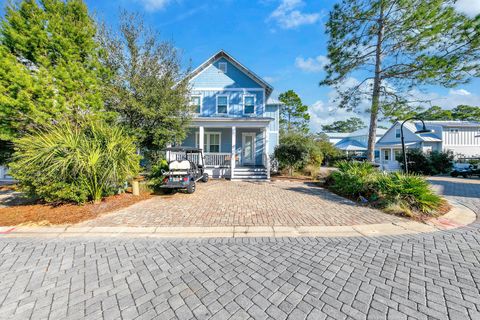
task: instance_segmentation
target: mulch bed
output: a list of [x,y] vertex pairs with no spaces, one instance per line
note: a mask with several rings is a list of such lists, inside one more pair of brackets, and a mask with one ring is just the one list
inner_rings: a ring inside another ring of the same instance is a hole
[[130,193],[125,193],[108,197],[104,199],[99,203],[88,203],[83,205],[65,204],[55,206],[46,204],[26,204],[14,205],[0,208],[0,226],[11,226],[15,225],[34,226],[62,225],[67,224],[73,224],[92,219],[102,214],[117,210],[129,206],[133,204],[150,198],[155,196],[145,191],[138,196],[134,196]]

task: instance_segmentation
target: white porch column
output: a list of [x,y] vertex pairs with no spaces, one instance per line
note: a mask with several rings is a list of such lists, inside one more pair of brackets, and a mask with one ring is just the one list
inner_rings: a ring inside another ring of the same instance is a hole
[[[165,156],[167,160],[167,161],[171,161],[170,156],[170,151],[166,151]],[[165,146],[168,148],[172,147],[172,145],[173,144],[169,143]]]
[[269,129],[270,128],[266,127],[263,129],[264,143],[264,162],[267,162],[263,164],[266,168],[267,172],[267,178],[270,179],[270,167],[269,148]]
[[231,175],[231,179],[235,178],[234,177],[235,162],[236,154],[236,127],[234,126],[232,126],[232,133],[231,142],[232,140],[231,147],[232,145],[231,152],[231,163],[230,167]]
[[199,148],[203,150],[205,153],[204,146],[204,128],[205,127],[201,126],[199,128]]

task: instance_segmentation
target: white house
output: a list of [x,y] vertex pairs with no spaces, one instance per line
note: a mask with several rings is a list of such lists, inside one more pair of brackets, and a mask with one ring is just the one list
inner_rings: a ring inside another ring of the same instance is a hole
[[[406,148],[416,148],[421,149],[425,152],[438,151],[452,151],[456,157],[480,157],[480,123],[468,121],[425,121],[426,128],[432,132],[421,134],[414,133],[422,128],[422,124],[419,120],[404,123],[404,135]],[[376,149],[380,151],[380,158],[378,162],[383,170],[392,171],[400,169],[400,165],[399,160],[403,157],[401,141],[400,122],[396,122],[384,135],[376,144]]]

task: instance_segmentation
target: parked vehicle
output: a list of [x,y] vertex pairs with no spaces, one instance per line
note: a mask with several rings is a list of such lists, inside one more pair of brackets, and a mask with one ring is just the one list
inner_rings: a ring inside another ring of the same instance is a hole
[[[207,182],[209,178],[208,174],[204,170],[204,157],[202,149],[189,147],[172,147],[166,149],[167,155],[167,159],[169,168],[168,172],[163,172],[165,177],[161,186],[167,193],[171,193],[182,188],[190,194],[195,192],[196,184],[199,180],[203,182]],[[175,155],[175,159],[170,159],[171,154]]]
[[474,176],[480,176],[480,166],[470,165],[467,167],[455,167],[450,174],[452,177],[456,177],[461,176],[465,178],[471,177]]

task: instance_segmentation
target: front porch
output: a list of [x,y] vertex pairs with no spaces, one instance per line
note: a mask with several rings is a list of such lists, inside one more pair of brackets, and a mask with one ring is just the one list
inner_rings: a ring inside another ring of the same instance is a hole
[[[258,180],[270,178],[269,137],[269,130],[268,125],[270,118],[246,121],[232,120],[226,119],[205,121],[205,120],[194,122],[181,146],[198,147],[204,149],[205,164],[206,170],[212,178],[247,179],[253,179]],[[182,157],[183,155],[178,154],[174,157]]]

